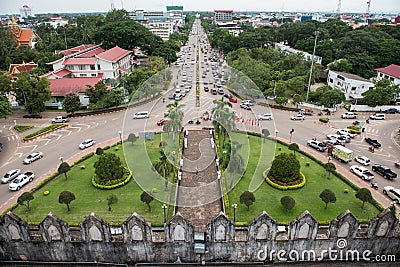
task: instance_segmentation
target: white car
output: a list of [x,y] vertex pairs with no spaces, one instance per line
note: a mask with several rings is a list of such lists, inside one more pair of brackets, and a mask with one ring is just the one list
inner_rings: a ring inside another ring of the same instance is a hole
[[13,191],[17,191],[21,189],[24,185],[33,180],[34,176],[35,175],[31,172],[27,172],[23,174],[21,174],[15,178],[9,186],[9,190]]
[[368,157],[364,156],[357,156],[353,159],[357,162],[365,166],[371,165],[370,164],[370,159]]
[[19,169],[15,169],[8,171],[1,179],[1,183],[7,183],[11,181],[20,174],[21,170]]
[[304,120],[305,118],[305,116],[301,114],[299,114],[291,116],[291,120]]
[[346,112],[340,116],[342,117],[340,118],[347,119],[353,119],[357,118],[357,114],[352,112]]
[[364,180],[368,180],[368,181],[373,179],[374,177],[374,176],[369,170],[364,167],[356,165],[352,165],[350,168],[350,171],[354,173],[358,176]]
[[357,135],[353,133],[348,129],[339,129],[338,131],[337,129],[337,134],[342,135],[347,135],[351,137],[352,138],[353,138]]
[[264,114],[262,114],[258,115],[258,119],[261,120],[272,120],[272,114],[266,113]]
[[41,152],[35,152],[33,153],[32,153],[26,157],[23,161],[24,164],[29,164],[43,157],[43,153]]
[[385,114],[377,113],[372,115],[371,114],[370,119],[377,120],[384,120],[385,118]]
[[383,193],[391,198],[395,202],[399,204],[400,202],[400,190],[395,188],[391,186],[385,186],[383,189]]
[[79,143],[79,149],[83,150],[84,149],[89,147],[95,145],[95,141],[92,139],[88,139],[84,140],[80,145]]
[[138,119],[149,118],[149,112],[147,111],[142,111],[138,112],[133,115],[133,119]]

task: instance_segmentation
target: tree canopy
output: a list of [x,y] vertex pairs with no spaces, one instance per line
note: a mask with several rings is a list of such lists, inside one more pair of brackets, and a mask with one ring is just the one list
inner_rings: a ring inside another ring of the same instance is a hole
[[98,162],[97,160],[94,165],[95,170],[95,174],[102,180],[113,180],[122,178],[124,174],[124,167],[123,167],[120,159],[116,154],[112,153],[104,153],[99,156]]
[[277,180],[280,181],[285,182],[285,183],[297,180],[299,176],[300,168],[300,164],[298,159],[292,154],[282,153],[278,155],[277,155],[273,161],[268,176],[272,177]]

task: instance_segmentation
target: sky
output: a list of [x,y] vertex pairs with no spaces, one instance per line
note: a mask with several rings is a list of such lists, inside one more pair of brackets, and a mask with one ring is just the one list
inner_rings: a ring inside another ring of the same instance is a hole
[[[240,0],[242,1],[234,0],[149,0],[145,1],[141,0],[68,0],[64,1],[50,0],[0,0],[0,14],[19,14],[19,10],[23,5],[27,5],[32,8],[34,13],[64,13],[87,12],[106,12],[110,10],[112,1],[116,9],[124,9],[130,11],[137,9],[153,11],[165,11],[167,5],[182,5],[186,11],[212,11],[215,9],[228,9],[236,11],[271,11],[276,12],[280,11],[293,12],[305,12],[309,11],[318,12],[332,12],[337,11],[339,0]],[[400,0],[341,0],[341,13],[365,13],[367,9],[367,1],[371,1],[370,8],[370,13],[400,14]]]

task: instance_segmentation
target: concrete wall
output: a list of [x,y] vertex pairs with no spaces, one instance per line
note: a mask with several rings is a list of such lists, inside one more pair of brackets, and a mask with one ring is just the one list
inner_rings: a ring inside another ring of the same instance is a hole
[[206,226],[205,254],[195,255],[194,250],[194,226],[178,213],[161,228],[154,228],[139,215],[133,213],[119,228],[114,228],[93,213],[78,227],[71,227],[51,212],[38,226],[30,226],[19,217],[10,212],[4,216],[0,224],[0,261],[8,260],[53,261],[91,261],[125,263],[148,262],[174,262],[179,260],[183,262],[216,261],[249,262],[294,260],[333,259],[332,257],[344,259],[371,259],[377,255],[393,255],[400,260],[400,240],[398,219],[387,209],[371,220],[369,225],[360,225],[356,218],[347,210],[331,222],[329,226],[320,226],[310,213],[306,211],[295,219],[287,227],[278,226],[276,221],[264,211],[249,223],[248,227],[235,227],[232,221],[222,213]]

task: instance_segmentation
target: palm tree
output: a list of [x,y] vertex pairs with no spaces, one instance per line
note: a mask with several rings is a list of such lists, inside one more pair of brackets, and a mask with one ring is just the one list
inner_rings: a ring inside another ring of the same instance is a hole
[[221,99],[214,100],[213,102],[216,106],[212,109],[213,120],[213,124],[215,129],[222,138],[223,144],[223,148],[225,144],[225,140],[227,133],[231,131],[235,126],[233,120],[233,113],[232,113],[229,108],[233,106],[232,105],[229,101],[225,101],[223,96]]
[[156,170],[165,180],[165,189],[167,192],[168,188],[168,178],[174,171],[174,165],[169,161],[167,156],[163,150],[161,150],[159,151],[160,155],[159,160],[154,166]]
[[181,108],[184,107],[184,104],[179,104],[179,102],[177,101],[173,101],[175,102],[167,105],[168,111],[165,115],[165,117],[167,117],[171,120],[169,120],[166,125],[168,125],[165,129],[173,132],[173,140],[175,144],[176,135],[181,129],[182,127],[184,114]]
[[230,189],[232,189],[234,185],[234,178],[236,174],[244,171],[243,167],[244,163],[243,157],[239,154],[236,152],[241,149],[242,145],[236,142],[234,142],[231,147],[231,153],[229,163],[227,170],[228,171],[230,172]]

